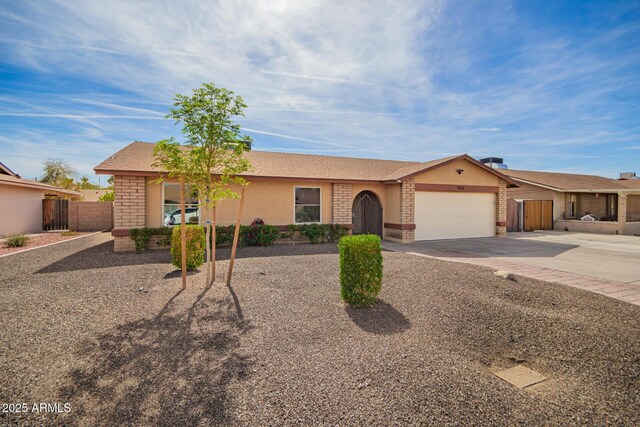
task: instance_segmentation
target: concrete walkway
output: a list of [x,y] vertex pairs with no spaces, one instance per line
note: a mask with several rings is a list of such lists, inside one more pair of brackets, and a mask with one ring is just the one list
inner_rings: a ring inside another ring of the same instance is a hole
[[[522,276],[554,283],[558,283],[600,294],[636,305],[640,305],[640,283],[635,281],[631,283],[560,270],[527,263],[514,261],[493,255],[485,256],[478,256],[471,250],[465,252],[456,249],[455,253],[446,250],[442,246],[442,241],[433,242],[439,246],[439,251],[434,251],[432,247],[424,251],[430,242],[420,242],[410,245],[405,245],[383,241],[383,248],[390,251],[401,252],[417,256],[438,259],[453,262],[459,262],[479,265],[516,274]],[[482,240],[483,245],[508,239],[468,239],[464,245],[471,248],[474,240]],[[463,241],[459,240],[455,245]]]

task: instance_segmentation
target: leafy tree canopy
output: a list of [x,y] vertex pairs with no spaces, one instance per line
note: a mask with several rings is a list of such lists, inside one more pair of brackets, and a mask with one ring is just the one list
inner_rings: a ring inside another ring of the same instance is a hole
[[43,175],[39,181],[45,183],[67,189],[70,189],[74,187],[73,175],[75,174],[74,170],[68,163],[61,159],[53,158],[49,158],[44,162],[43,169]]

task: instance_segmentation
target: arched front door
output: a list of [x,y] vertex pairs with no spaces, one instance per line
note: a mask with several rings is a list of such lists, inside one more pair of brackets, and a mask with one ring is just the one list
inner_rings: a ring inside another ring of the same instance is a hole
[[363,191],[358,194],[354,200],[352,210],[353,225],[354,225],[353,234],[375,234],[382,237],[382,206],[377,196],[372,191]]

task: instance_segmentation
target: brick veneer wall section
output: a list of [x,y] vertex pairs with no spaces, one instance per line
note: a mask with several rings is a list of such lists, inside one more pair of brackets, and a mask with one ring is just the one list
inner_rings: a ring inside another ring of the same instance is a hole
[[[413,178],[402,180],[400,196],[400,216],[401,224],[415,224],[415,182]],[[409,230],[402,230],[402,239],[403,243],[409,243],[415,241],[415,229]]]
[[352,184],[346,183],[332,183],[332,215],[331,222],[335,224],[352,224],[352,212],[353,194]]
[[[124,176],[116,175],[114,185],[114,230],[145,227],[145,203],[146,181],[145,177],[135,176]],[[128,237],[114,237],[114,251],[130,251],[135,249],[134,242]]]
[[496,199],[496,237],[506,237],[507,233],[507,229],[506,225],[507,219],[507,182],[503,179],[499,179],[499,187]]

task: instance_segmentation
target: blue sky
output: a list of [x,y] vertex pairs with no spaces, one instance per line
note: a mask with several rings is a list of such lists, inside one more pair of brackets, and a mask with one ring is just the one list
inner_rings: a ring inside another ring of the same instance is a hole
[[0,160],[27,178],[39,176],[43,160],[53,156],[69,161],[79,174],[97,180],[91,168],[133,140],[154,141],[181,133],[165,116],[175,93],[186,93],[208,80],[241,94],[249,106],[240,124],[255,140],[255,149],[420,161],[466,152],[475,157],[502,156],[511,168],[598,174],[613,177],[623,171],[640,171],[640,2],[439,1],[373,2],[277,1],[180,1],[58,1],[0,1]]

